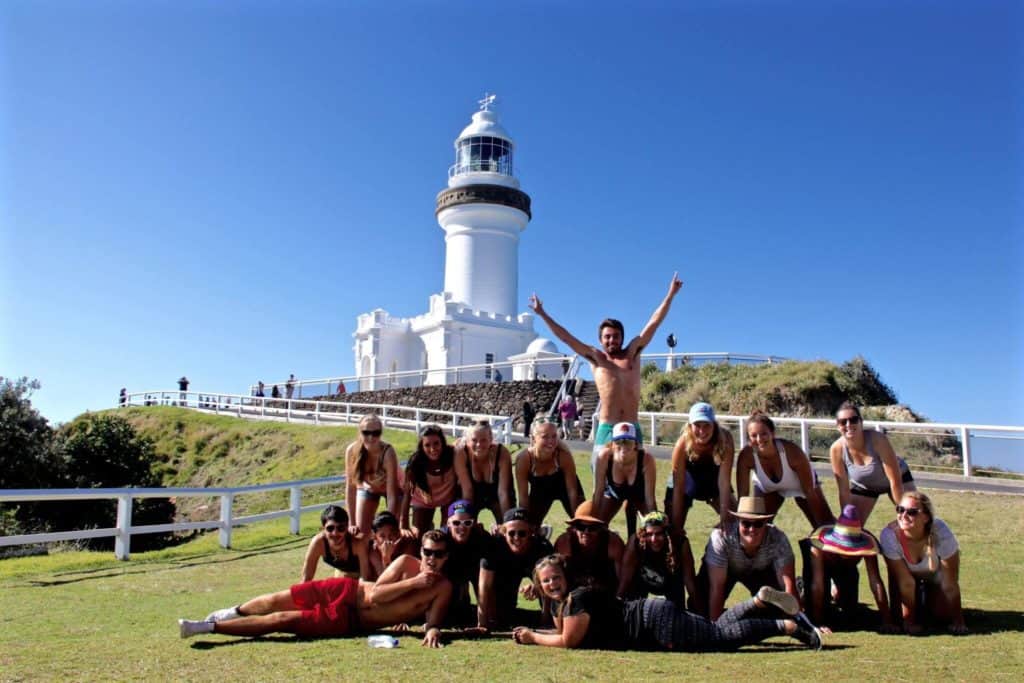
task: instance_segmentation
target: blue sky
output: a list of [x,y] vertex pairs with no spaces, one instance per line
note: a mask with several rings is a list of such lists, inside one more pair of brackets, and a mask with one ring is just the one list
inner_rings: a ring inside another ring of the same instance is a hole
[[633,333],[644,323],[676,269],[686,283],[652,351],[664,351],[664,332],[676,332],[681,350],[746,352],[840,361],[863,354],[905,402],[934,420],[1024,425],[1024,234],[1022,216],[1024,59],[1021,5],[1009,2],[684,2],[596,3],[358,2],[40,2],[3,2],[0,27],[0,375],[40,378],[35,404],[54,422],[113,404],[121,385],[133,391],[167,388],[184,373],[198,390],[241,391],[254,381],[351,373],[355,317],[378,306],[402,316],[420,314],[443,283],[443,234],[433,217],[433,203],[453,159],[452,143],[485,91],[498,93],[503,122],[517,141],[516,164],[535,213],[521,241],[520,300],[536,289],[556,318],[585,338],[605,315],[618,315]]

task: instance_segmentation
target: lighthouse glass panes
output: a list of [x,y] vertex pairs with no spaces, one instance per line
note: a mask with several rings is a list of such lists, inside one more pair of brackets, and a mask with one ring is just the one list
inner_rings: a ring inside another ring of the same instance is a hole
[[458,174],[474,172],[491,172],[509,176],[513,176],[512,149],[511,143],[501,138],[488,136],[473,136],[459,141],[458,146],[456,163],[453,169],[453,174]]

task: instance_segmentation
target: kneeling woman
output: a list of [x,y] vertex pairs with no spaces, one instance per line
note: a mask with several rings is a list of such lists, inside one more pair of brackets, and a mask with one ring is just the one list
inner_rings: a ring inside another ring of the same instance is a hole
[[881,530],[880,543],[889,570],[890,590],[894,597],[893,602],[901,604],[905,630],[912,634],[921,633],[923,618],[930,617],[948,624],[949,631],[957,635],[968,633],[962,610],[959,582],[960,555],[958,541],[945,522],[934,517],[934,510],[930,499],[926,494],[915,491],[904,492],[897,509],[897,519]]
[[622,601],[605,592],[588,588],[571,589],[566,580],[564,561],[559,555],[553,555],[539,561],[534,572],[535,589],[550,606],[556,628],[547,630],[536,630],[520,627],[513,631],[516,643],[568,648],[704,651],[728,651],[775,636],[790,635],[816,650],[821,647],[821,633],[801,614],[796,600],[787,594],[765,587],[750,599],[731,608],[715,622],[686,611],[667,600],[653,599]]

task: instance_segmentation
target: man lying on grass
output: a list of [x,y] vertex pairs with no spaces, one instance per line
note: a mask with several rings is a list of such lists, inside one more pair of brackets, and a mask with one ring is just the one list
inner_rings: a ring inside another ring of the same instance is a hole
[[425,614],[423,646],[440,647],[440,626],[445,616],[452,590],[451,584],[442,572],[448,553],[447,538],[441,531],[431,530],[422,537],[421,560],[405,554],[393,561],[375,583],[342,577],[300,583],[286,590],[257,597],[234,607],[217,610],[201,621],[179,620],[180,634],[183,638],[205,633],[244,636],[257,636],[278,632],[314,637],[355,635],[414,621]]

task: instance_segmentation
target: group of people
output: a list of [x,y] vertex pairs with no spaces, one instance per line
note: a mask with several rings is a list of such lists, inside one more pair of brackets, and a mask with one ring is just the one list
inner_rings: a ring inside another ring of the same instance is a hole
[[[591,363],[602,404],[591,461],[595,489],[586,497],[573,458],[552,420],[535,419],[528,446],[513,459],[486,422],[475,423],[452,445],[439,426],[426,426],[403,469],[394,448],[383,439],[381,419],[369,414],[360,421],[358,438],[346,449],[346,508],[329,506],[307,551],[299,585],[214,612],[202,621],[179,620],[182,637],[205,633],[252,635],[281,631],[307,635],[347,635],[424,619],[424,646],[439,646],[441,627],[477,633],[511,629],[516,643],[554,646],[683,650],[729,650],[776,635],[790,635],[810,647],[821,648],[823,631],[815,623],[839,627],[858,615],[858,563],[864,562],[882,629],[919,633],[928,620],[943,620],[953,633],[965,633],[958,581],[959,549],[954,535],[936,515],[930,498],[915,490],[912,475],[881,432],[865,431],[858,407],[845,402],[835,414],[839,435],[829,454],[839,489],[840,518],[835,519],[806,454],[796,444],[776,437],[772,419],[756,411],[746,422],[749,444],[737,454],[733,440],[708,403],[696,403],[674,449],[663,505],[657,509],[655,458],[644,450],[638,416],[640,351],[650,340],[682,283],[674,275],[667,294],[640,335],[624,347],[621,322],[609,319],[599,326],[600,348],[585,345],[552,320],[535,294],[530,305],[558,336]],[[771,521],[786,498],[794,498],[812,529],[798,544],[803,558],[802,591],[788,536]],[[718,516],[697,571],[686,529],[687,514],[694,501],[705,501]],[[897,505],[895,517],[876,538],[863,527],[883,493]],[[569,516],[568,529],[556,538],[544,520],[556,500]],[[630,531],[625,540],[609,528],[609,522],[624,507]],[[726,610],[726,600],[737,582],[749,589],[750,598]],[[876,557],[884,555],[895,609],[891,611]],[[314,580],[321,562],[336,570],[333,578]],[[488,509],[496,522],[489,530],[477,518]],[[540,602],[540,609],[519,609],[520,598]]]

